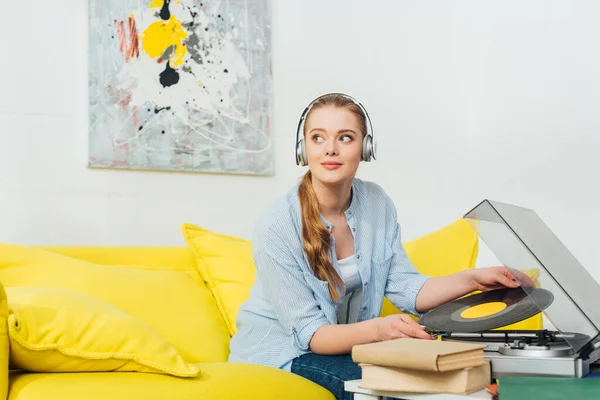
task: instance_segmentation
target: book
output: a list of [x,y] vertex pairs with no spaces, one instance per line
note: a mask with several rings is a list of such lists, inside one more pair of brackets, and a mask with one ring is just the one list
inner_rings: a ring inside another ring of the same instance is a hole
[[468,394],[482,390],[491,382],[491,370],[489,361],[485,361],[482,365],[455,370],[442,372],[426,371],[393,367],[388,367],[361,363],[362,377],[359,387],[368,389],[399,392],[428,393]]
[[484,349],[486,345],[456,341],[429,340],[412,338],[401,338],[393,340],[357,345],[352,348],[352,358],[353,362],[426,371],[441,372],[462,369],[468,367],[478,366],[484,364]]

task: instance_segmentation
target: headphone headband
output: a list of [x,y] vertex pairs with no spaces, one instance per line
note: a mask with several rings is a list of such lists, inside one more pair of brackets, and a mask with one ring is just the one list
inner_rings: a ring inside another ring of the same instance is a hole
[[303,112],[298,123],[296,135],[296,164],[299,165],[306,166],[308,163],[306,155],[304,137],[304,123],[309,112],[317,101],[326,96],[333,95],[339,95],[353,102],[361,110],[364,115],[366,124],[367,131],[363,139],[363,144],[362,159],[366,162],[376,159],[376,142],[374,136],[371,120],[365,107],[357,100],[353,97],[343,93],[327,93],[319,96],[309,103]]

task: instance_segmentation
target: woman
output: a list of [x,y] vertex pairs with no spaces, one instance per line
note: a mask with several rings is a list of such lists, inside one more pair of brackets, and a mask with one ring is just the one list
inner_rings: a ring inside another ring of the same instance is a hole
[[328,94],[315,99],[307,108],[301,119],[297,141],[297,163],[308,164],[309,169],[301,181],[282,198],[270,205],[260,216],[253,235],[253,249],[257,275],[248,300],[240,307],[237,320],[238,331],[231,341],[230,360],[268,365],[296,373],[325,387],[339,399],[352,398],[352,394],[344,391],[344,381],[361,378],[360,367],[350,359],[353,345],[405,337],[433,339],[421,326],[406,314],[379,317],[384,295],[400,310],[417,315],[475,290],[488,290],[519,285],[518,279],[525,284],[528,279],[524,274],[506,267],[472,269],[442,277],[427,277],[417,272],[403,249],[395,205],[378,185],[354,178],[360,162],[373,159],[375,146],[367,113],[357,101],[344,94]]

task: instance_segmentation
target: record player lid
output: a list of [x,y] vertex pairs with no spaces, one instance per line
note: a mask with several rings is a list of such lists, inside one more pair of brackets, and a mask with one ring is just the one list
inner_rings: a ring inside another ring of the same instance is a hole
[[556,330],[565,333],[577,333],[587,335],[589,340],[568,342],[577,352],[593,340],[599,340],[600,334],[600,285],[578,261],[533,210],[490,200],[484,200],[464,216],[465,220],[475,229],[480,237],[503,265],[536,274],[538,286],[551,291],[554,296],[554,301],[544,312]]

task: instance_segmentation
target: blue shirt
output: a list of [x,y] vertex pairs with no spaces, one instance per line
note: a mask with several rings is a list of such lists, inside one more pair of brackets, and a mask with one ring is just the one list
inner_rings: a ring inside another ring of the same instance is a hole
[[[340,291],[340,299],[337,303],[332,301],[328,288],[328,283],[317,278],[312,271],[304,251],[302,236],[302,219],[297,184],[284,196],[273,203],[261,213],[253,233],[253,254],[257,272],[256,279],[248,298],[239,309],[236,322],[237,332],[231,340],[229,361],[253,363],[271,366],[289,371],[294,358],[309,352],[309,344],[316,330],[324,325],[337,323],[337,312],[344,303],[345,290]],[[419,274],[405,253],[400,237],[400,228],[394,203],[378,184],[355,178],[352,185],[352,197],[350,206],[345,212],[346,219],[354,238],[354,246],[362,285],[359,296],[354,296],[348,305],[358,322],[379,317],[384,295],[400,310],[418,315],[415,306],[417,293],[429,277]],[[331,260],[334,267],[341,276],[335,253],[335,240],[331,235]],[[321,216],[330,232],[334,226]]]

